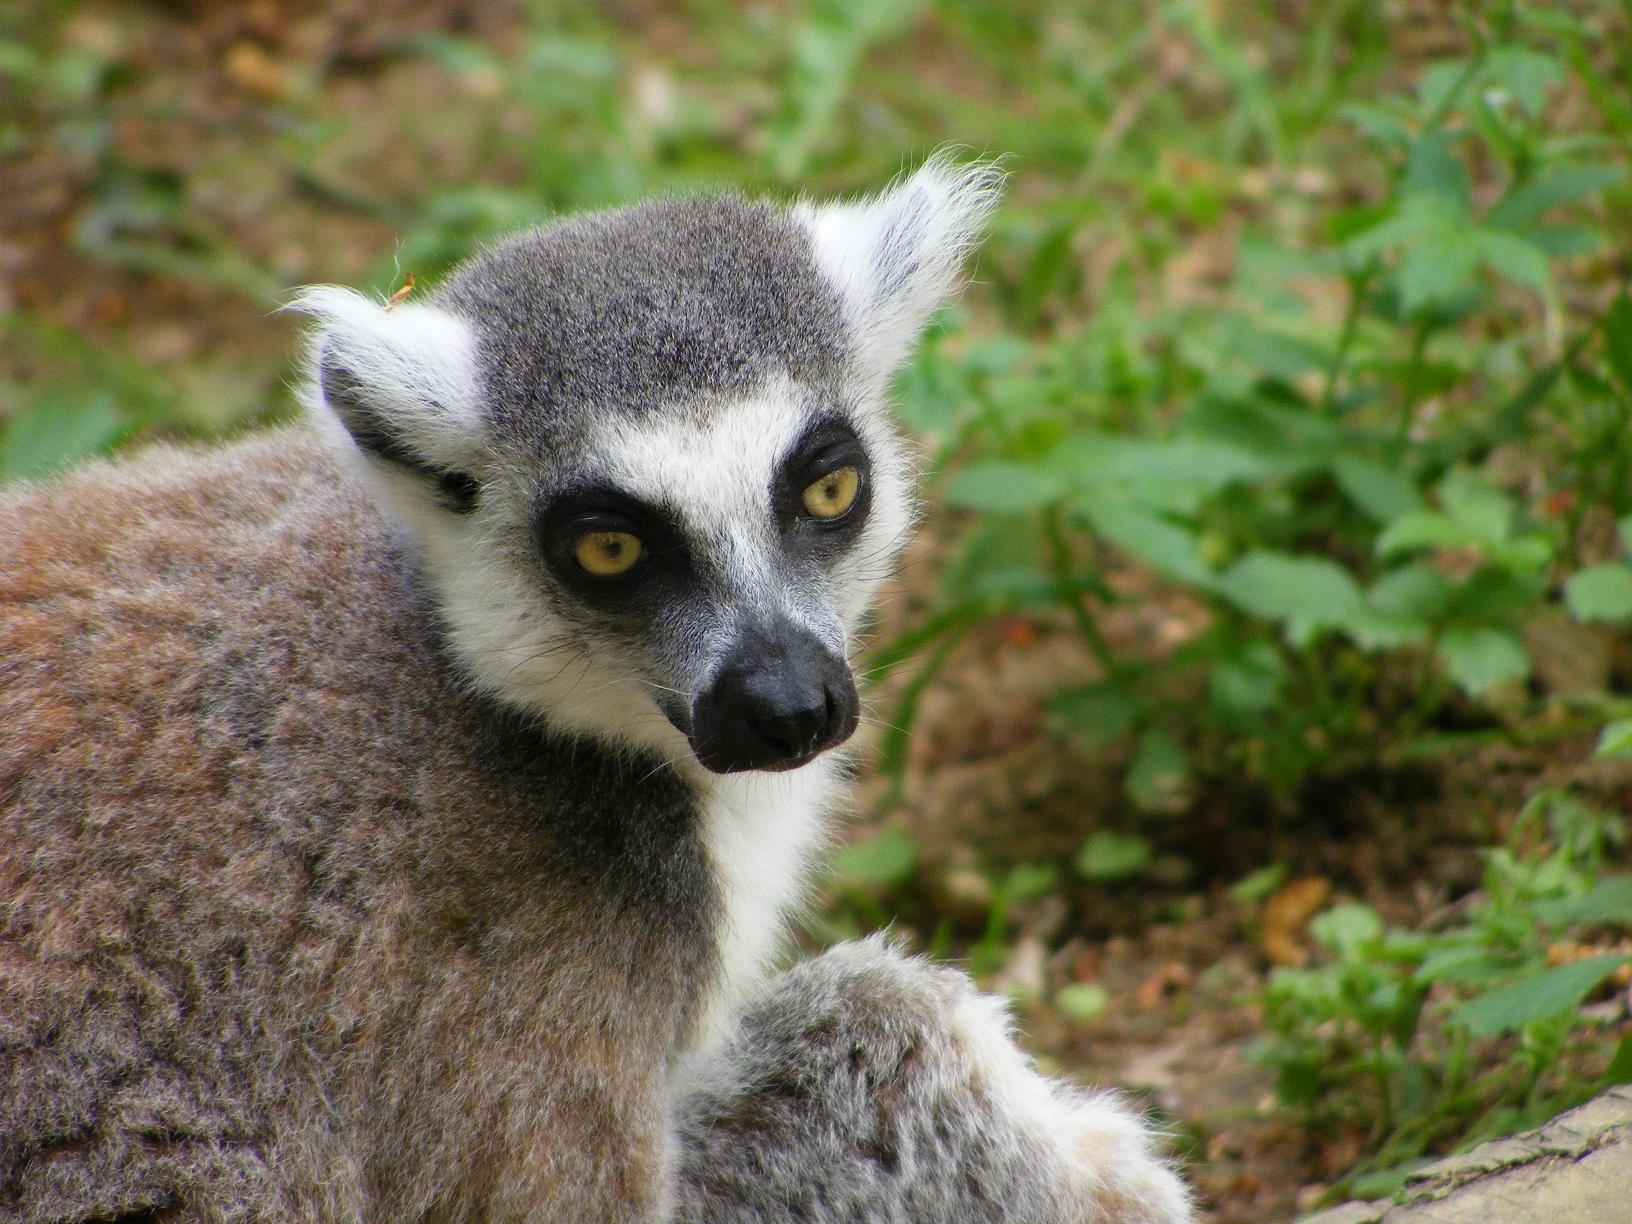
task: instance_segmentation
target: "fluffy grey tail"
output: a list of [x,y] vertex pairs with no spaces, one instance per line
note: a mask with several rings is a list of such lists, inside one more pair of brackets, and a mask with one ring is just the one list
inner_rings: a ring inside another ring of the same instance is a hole
[[780,976],[744,1014],[735,1035],[699,1075],[678,1107],[681,1154],[678,1224],[769,1224],[782,1221],[906,1223],[910,1221],[1179,1224],[1191,1218],[1187,1191],[1154,1152],[1151,1135],[1139,1118],[1111,1096],[1084,1094],[1038,1075],[1013,1044],[1002,1003],[978,993],[966,976],[904,955],[878,938],[840,946]]

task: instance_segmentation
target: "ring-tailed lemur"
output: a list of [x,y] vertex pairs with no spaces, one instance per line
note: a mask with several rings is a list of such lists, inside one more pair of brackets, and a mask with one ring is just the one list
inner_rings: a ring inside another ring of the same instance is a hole
[[[316,318],[310,421],[207,454],[159,448],[0,499],[0,1215],[15,1219],[625,1220],[775,1218],[759,1209],[869,1108],[896,1111],[914,1161],[809,1201],[858,1206],[866,1218],[908,1219],[914,1186],[976,1150],[1010,1181],[1048,1183],[1015,1207],[1081,1188],[1082,1218],[1181,1219],[1185,1198],[1127,1116],[1106,1105],[1041,1107],[1055,1098],[945,980],[874,948],[869,972],[832,955],[754,995],[821,834],[859,702],[846,658],[857,624],[910,521],[907,463],[883,407],[886,380],[953,279],[996,188],[992,171],[935,161],[877,200],[782,209],[732,196],[664,200],[561,222],[482,252],[426,301],[390,307],[332,287],[306,292],[298,307]],[[868,1015],[831,1007],[894,980]],[[1098,1139],[1048,1148],[1049,1120]],[[853,1050],[828,1096],[816,1069]],[[1009,1216],[969,1190],[970,1219]],[[769,1123],[794,1108],[815,1131]],[[765,1166],[758,1200],[734,1192]]]

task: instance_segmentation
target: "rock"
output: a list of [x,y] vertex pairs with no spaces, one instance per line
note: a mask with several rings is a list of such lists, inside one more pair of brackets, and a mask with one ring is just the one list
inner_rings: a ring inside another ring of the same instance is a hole
[[1605,1224],[1632,1219],[1632,1087],[1623,1086],[1609,1091],[1536,1130],[1483,1145],[1417,1170],[1393,1202],[1350,1203],[1306,1217],[1301,1224]]

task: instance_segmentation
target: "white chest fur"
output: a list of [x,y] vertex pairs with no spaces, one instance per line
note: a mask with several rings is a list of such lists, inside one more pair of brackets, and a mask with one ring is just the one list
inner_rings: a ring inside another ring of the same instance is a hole
[[784,942],[790,914],[802,902],[814,861],[827,837],[831,808],[842,790],[839,762],[831,753],[798,770],[781,773],[753,772],[709,777],[706,782],[702,824],[703,841],[719,886],[722,908],[719,927],[719,973],[686,1058],[687,1063],[717,1047],[736,1004],[756,987]]

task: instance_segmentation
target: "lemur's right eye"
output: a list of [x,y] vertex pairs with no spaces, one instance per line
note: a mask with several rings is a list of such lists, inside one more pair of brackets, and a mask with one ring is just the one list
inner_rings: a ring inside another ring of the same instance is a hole
[[573,548],[573,558],[585,572],[596,577],[614,577],[627,572],[641,558],[643,547],[641,540],[632,533],[621,531],[594,531],[579,537]]

